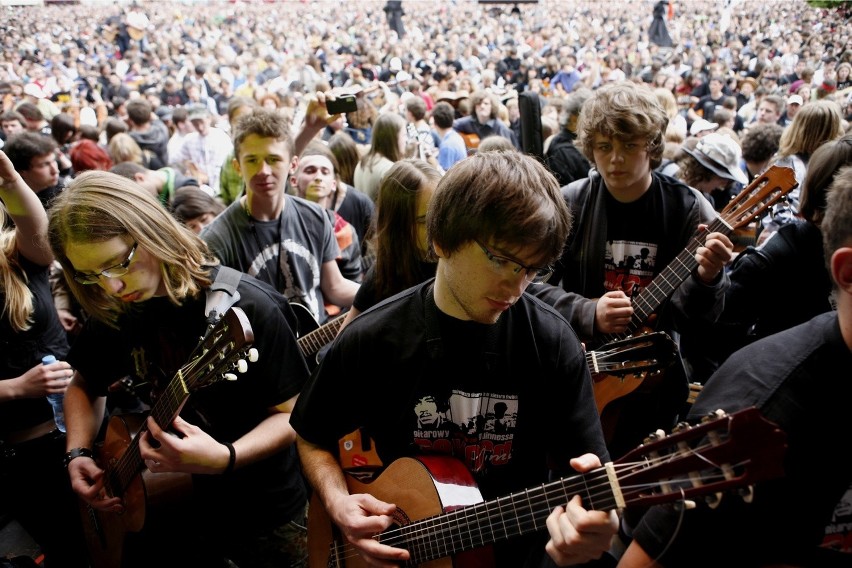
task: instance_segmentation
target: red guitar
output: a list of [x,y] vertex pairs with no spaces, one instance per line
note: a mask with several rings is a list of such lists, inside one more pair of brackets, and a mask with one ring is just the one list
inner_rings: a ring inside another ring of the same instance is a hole
[[[671,436],[653,434],[645,443],[618,460],[587,473],[565,478],[484,503],[468,470],[458,461],[445,457],[402,458],[395,461],[372,482],[363,483],[351,477],[346,480],[351,493],[367,493],[396,505],[395,524],[374,538],[384,544],[407,549],[412,556],[405,566],[419,566],[427,563],[434,568],[449,568],[453,566],[493,566],[490,543],[546,529],[545,521],[556,505],[564,504],[575,494],[580,494],[587,509],[609,510],[687,500],[702,495],[714,495],[718,501],[722,492],[783,475],[782,459],[786,446],[786,436],[777,426],[766,420],[755,407],[728,415],[721,412],[696,426],[679,425]],[[308,524],[309,566],[313,568],[342,567],[359,568],[367,565],[354,547],[337,534],[315,493],[310,506]]]
[[[692,273],[699,266],[694,255],[699,246],[703,246],[709,233],[716,232],[729,235],[736,229],[743,228],[760,216],[797,186],[793,169],[785,167],[772,166],[734,197],[705,230],[696,232],[685,249],[632,300],[634,312],[625,332],[618,334],[608,334],[601,339],[603,343],[619,341],[640,333],[651,317],[656,311]],[[603,375],[593,373],[596,402],[600,413],[608,402],[627,395],[640,386],[647,374],[632,374],[612,376],[604,371]]]
[[[97,510],[80,500],[84,527],[92,568],[114,568],[121,565],[125,535],[129,532],[138,532],[143,529],[148,508],[154,509],[187,494],[191,489],[191,475],[182,473],[153,473],[147,470],[141,457],[137,433],[143,431],[146,415],[117,415],[110,418],[102,447],[98,452],[98,463],[105,470],[106,490],[110,496],[122,496],[126,510],[121,515]],[[250,361],[257,361],[257,351],[250,348],[254,340],[251,326],[244,312],[239,307],[231,307],[208,331],[195,350],[189,362],[175,374],[149,413],[161,425],[171,424],[178,415],[191,392],[223,380],[236,380],[235,370],[241,373],[247,370],[246,357]]]

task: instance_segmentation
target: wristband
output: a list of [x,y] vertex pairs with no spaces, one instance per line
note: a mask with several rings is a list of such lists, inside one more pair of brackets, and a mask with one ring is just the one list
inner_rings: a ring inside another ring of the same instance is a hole
[[236,460],[236,456],[234,446],[230,443],[223,443],[227,448],[229,452],[229,460],[227,465],[222,474],[228,474],[232,472],[234,468]]
[[66,453],[63,458],[63,466],[67,469],[71,461],[79,457],[86,457],[94,459],[94,454],[92,450],[88,448],[83,447],[79,447],[71,450]]

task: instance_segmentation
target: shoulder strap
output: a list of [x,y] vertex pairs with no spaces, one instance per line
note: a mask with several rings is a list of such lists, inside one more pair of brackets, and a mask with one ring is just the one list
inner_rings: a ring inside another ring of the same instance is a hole
[[207,297],[205,310],[205,314],[210,321],[215,321],[240,299],[240,295],[237,289],[242,273],[230,267],[220,265],[214,281],[207,291]]

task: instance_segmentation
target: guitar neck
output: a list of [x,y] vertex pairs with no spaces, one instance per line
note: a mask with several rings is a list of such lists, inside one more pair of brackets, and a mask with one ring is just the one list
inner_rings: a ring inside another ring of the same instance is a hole
[[345,314],[341,314],[329,322],[307,334],[301,337],[297,341],[301,351],[306,358],[310,358],[317,353],[326,345],[334,340],[342,325],[345,318]]
[[632,335],[647,322],[650,317],[660,306],[690,275],[698,265],[695,256],[696,250],[705,243],[707,234],[716,232],[728,235],[733,231],[732,227],[722,219],[718,217],[709,224],[706,230],[695,233],[684,250],[657,275],[648,286],[643,289],[632,301],[634,312],[625,332],[618,334],[609,334],[603,337],[603,343],[624,339]]
[[396,547],[406,548],[411,553],[411,559],[407,565],[417,565],[502,540],[546,529],[546,519],[556,506],[564,506],[573,495],[580,494],[586,507],[597,510],[611,510],[618,506],[604,467],[591,472],[563,479],[510,495],[418,521],[379,536],[381,542]]
[[[139,435],[147,429],[143,426],[137,435],[133,437],[125,451],[109,471],[109,485],[114,495],[122,495],[137,474],[146,468],[139,449]],[[162,395],[151,409],[150,414],[159,425],[170,425],[178,415],[189,396],[190,391],[184,381],[182,372],[179,373],[172,379]]]

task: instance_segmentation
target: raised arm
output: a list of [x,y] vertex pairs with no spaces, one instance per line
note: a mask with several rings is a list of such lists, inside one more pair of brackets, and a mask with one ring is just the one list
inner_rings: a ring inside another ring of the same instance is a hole
[[3,202],[16,227],[16,239],[18,251],[25,257],[36,264],[47,266],[53,261],[53,255],[47,241],[47,215],[35,192],[28,187],[4,152],[0,151],[0,198]]

